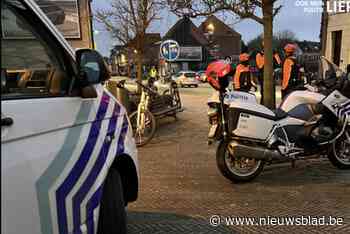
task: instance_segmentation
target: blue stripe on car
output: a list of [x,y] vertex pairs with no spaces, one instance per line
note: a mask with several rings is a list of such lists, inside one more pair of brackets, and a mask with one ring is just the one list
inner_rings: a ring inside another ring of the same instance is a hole
[[128,120],[126,115],[124,115],[123,123],[120,136],[118,142],[117,151],[115,155],[120,155],[124,152],[125,148],[125,147],[124,143],[125,139],[128,129]]
[[39,213],[40,217],[41,231],[44,234],[52,234],[53,232],[52,224],[53,220],[51,218],[49,194],[49,189],[55,182],[58,177],[62,172],[72,155],[81,134],[84,125],[80,124],[86,122],[88,119],[89,114],[92,108],[92,102],[83,102],[77,115],[75,122],[75,126],[69,129],[67,135],[61,148],[52,162],[40,177],[35,185],[36,187]]
[[105,116],[107,111],[110,98],[108,95],[103,94],[97,113],[96,118],[92,124],[89,133],[87,140],[79,157],[73,167],[64,181],[59,187],[56,192],[57,217],[58,221],[59,233],[62,234],[68,233],[67,217],[66,204],[66,198],[69,193],[76,184],[79,178],[83,172],[91,156],[99,135],[102,122]]
[[87,234],[94,234],[94,229],[95,231],[94,224],[93,213],[95,209],[100,203],[102,195],[103,187],[103,183],[96,191],[93,195],[88,202],[86,207],[87,219]]
[[[99,206],[102,194],[102,191],[103,185],[98,188],[94,194],[90,199],[87,204],[86,208],[87,220],[87,234],[93,234],[95,227],[94,229],[93,211]],[[124,152],[125,144],[125,138],[128,128],[128,123],[126,115],[125,115],[123,119],[123,122],[121,132],[118,141],[117,151],[115,155],[117,156],[123,153]]]
[[116,129],[117,122],[117,118],[119,114],[120,109],[120,105],[116,103],[115,108],[113,113],[117,116],[110,119],[108,127],[107,133],[103,144],[101,148],[97,159],[95,163],[89,173],[86,179],[77,192],[73,198],[73,217],[74,233],[81,233],[80,229],[81,221],[80,206],[82,202],[93,185],[102,169],[106,161],[109,151],[111,145],[111,141],[107,141],[107,137],[109,137],[115,133]]

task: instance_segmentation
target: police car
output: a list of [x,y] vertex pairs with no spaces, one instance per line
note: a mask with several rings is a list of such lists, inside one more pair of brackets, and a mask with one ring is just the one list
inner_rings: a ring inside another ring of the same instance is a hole
[[111,76],[102,57],[95,51],[88,49],[74,50],[40,9],[33,0],[2,0],[1,5],[1,170],[1,233],[6,234],[103,233],[126,233],[125,208],[128,202],[136,201],[138,190],[138,169],[137,152],[125,108],[100,84]]

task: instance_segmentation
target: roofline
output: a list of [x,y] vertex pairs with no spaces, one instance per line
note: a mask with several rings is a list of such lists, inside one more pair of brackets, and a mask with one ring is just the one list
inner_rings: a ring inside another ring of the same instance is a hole
[[[190,18],[187,18],[190,22],[190,24],[194,27],[195,31],[196,34],[200,35],[205,42],[205,44],[201,43],[196,37],[197,36],[192,35],[197,42],[203,46],[204,46],[209,43],[207,39],[205,37],[201,31],[193,22]],[[170,38],[169,34],[173,31],[174,31],[176,26],[180,24],[182,21],[186,19],[185,17],[183,17],[177,21],[167,32],[162,38],[162,39],[166,38],[164,39]]]
[[205,24],[208,20],[208,19],[212,17],[213,18],[214,18],[229,29],[234,35],[234,36],[238,36],[242,37],[242,35],[238,32],[229,26],[224,22],[216,16],[214,15],[210,15],[212,16],[208,16],[198,27],[198,29],[200,29],[202,31],[201,29],[203,25],[204,28],[204,22]]

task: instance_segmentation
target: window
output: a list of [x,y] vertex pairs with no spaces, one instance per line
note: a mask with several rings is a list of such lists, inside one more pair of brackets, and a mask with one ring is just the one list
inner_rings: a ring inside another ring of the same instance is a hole
[[196,74],[194,73],[185,73],[186,78],[187,77],[194,78]]
[[1,41],[1,97],[4,98],[16,97],[14,98],[52,96],[63,95],[68,86],[66,77],[59,65],[53,52],[48,45],[24,17],[28,15],[28,10],[18,1],[5,1],[1,6],[1,32],[2,30]]
[[342,31],[333,31],[332,34],[332,40],[333,45],[332,48],[333,62],[338,66],[340,65],[341,59],[342,40]]

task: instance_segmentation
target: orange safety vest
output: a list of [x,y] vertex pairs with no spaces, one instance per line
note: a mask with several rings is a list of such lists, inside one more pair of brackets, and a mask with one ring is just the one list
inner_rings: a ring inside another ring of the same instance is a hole
[[[251,78],[250,69],[249,65],[247,66],[240,64],[236,67],[236,71],[235,73],[233,83],[234,81],[234,87],[235,89],[239,89],[243,87],[251,86]],[[242,79],[244,83],[242,84],[241,85]]]
[[[258,68],[259,69],[263,69],[264,67],[264,54],[260,52],[258,52],[256,56],[256,64]],[[278,53],[274,53],[273,55],[274,63],[278,65],[281,65],[282,62]]]
[[289,86],[295,86],[299,84],[297,83],[300,83],[299,71],[298,67],[296,63],[296,58],[291,56],[286,58],[283,64],[283,73],[282,86],[282,90],[284,90]]
[[264,56],[260,51],[258,54],[257,52],[256,59],[256,64],[258,69],[263,69],[264,65]]

